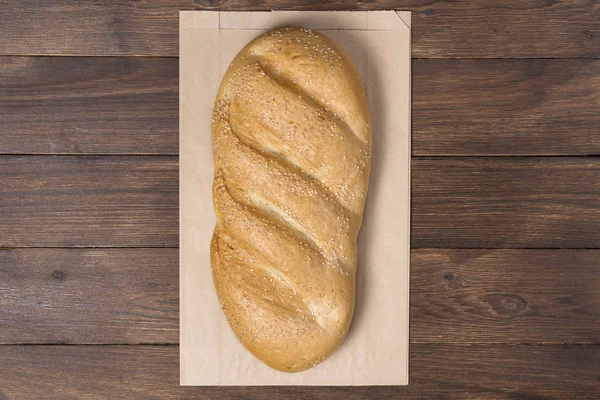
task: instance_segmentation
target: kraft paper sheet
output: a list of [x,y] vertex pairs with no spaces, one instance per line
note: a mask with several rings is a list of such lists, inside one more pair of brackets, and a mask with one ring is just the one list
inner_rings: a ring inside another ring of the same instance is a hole
[[[338,12],[289,11],[275,12],[241,12],[188,11],[180,13],[180,325],[180,373],[182,385],[408,385],[410,206],[410,13],[390,11]],[[356,310],[351,328],[343,345],[325,361],[310,370],[292,374],[275,371],[258,360],[241,345],[229,327],[220,307],[211,278],[209,245],[215,222],[212,200],[213,163],[211,141],[211,118],[214,100],[224,72],[239,50],[250,41],[265,31],[282,26],[297,26],[320,31],[340,45],[349,55],[356,66],[366,90],[372,123],[373,141],[372,166],[365,214],[359,238]]]

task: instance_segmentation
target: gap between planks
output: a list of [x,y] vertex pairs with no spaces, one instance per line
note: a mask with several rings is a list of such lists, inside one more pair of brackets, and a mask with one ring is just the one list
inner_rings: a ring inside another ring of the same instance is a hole
[[[467,159],[468,158],[599,158],[600,154],[593,153],[589,154],[534,154],[530,155],[526,154],[494,154],[490,155],[484,154],[454,155],[411,155],[411,159],[427,159],[432,158],[436,159],[455,158]],[[167,158],[172,157],[179,157],[179,154],[173,153],[0,153],[0,157],[87,157],[163,157]]]

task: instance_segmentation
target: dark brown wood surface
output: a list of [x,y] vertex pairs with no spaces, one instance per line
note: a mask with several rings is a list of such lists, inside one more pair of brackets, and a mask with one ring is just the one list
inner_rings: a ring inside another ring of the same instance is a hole
[[[600,189],[600,159],[576,157],[414,157],[412,163],[412,247],[512,248],[600,248]],[[176,157],[138,156],[107,157],[99,156],[0,156],[0,168],[3,172],[3,183],[0,187],[0,198],[4,204],[0,211],[0,246],[7,247],[71,246],[134,247],[178,246],[178,163]]]
[[[552,1],[315,1],[276,0],[72,1],[0,1],[0,400],[121,398],[134,399],[391,399],[597,399],[600,388],[600,161],[600,22],[600,5],[594,0]],[[178,383],[178,14],[178,10],[199,8],[225,10],[313,9],[330,10],[393,9],[412,10],[413,53],[412,118],[413,128],[410,387],[299,387],[179,388]]]
[[268,398],[300,400],[313,399],[325,400],[334,399],[432,399],[563,399],[567,400],[596,398],[600,371],[600,347],[587,345],[571,346],[558,345],[538,346],[494,344],[490,345],[417,344],[411,346],[410,363],[410,385],[403,387],[384,386],[380,387],[178,387],[178,346],[0,346],[0,399],[20,399],[24,398],[72,400],[86,398],[120,398],[133,400],[160,399],[200,399],[211,400],[234,399],[263,399]]
[[600,155],[600,60],[516,59],[497,59],[493,60],[413,60],[412,80],[413,156],[531,155]]
[[0,154],[178,154],[178,59],[171,58],[69,57],[0,57]]
[[[600,60],[497,59],[493,60],[414,60],[412,86],[413,94],[413,154],[417,156],[486,155],[600,155],[600,113],[598,109],[600,102]],[[0,100],[0,154],[177,154],[178,108],[178,58],[0,57],[0,81],[5,82]]]
[[0,275],[2,279],[0,289],[0,344],[84,344],[179,343],[178,249],[153,248],[115,249],[36,248],[32,249],[12,249],[0,250]]
[[600,250],[505,250],[483,249],[413,249],[411,260],[410,325],[411,343],[519,343],[536,344],[579,343],[598,344],[600,329],[600,276],[598,262],[600,258]]
[[75,156],[0,156],[0,169],[4,179],[0,187],[0,221],[0,247],[109,246],[113,247],[158,246],[178,246],[178,163],[176,157],[143,156],[129,157]]
[[600,158],[566,157],[454,157],[412,158],[412,247],[492,248],[600,248],[600,230],[594,229],[600,224]]
[[[558,344],[563,343],[596,344],[600,329],[600,276],[597,272],[600,250],[500,250],[478,249],[415,249],[412,253],[411,310],[410,343],[455,343]],[[28,248],[0,250],[0,272],[3,278],[3,295],[0,300],[1,344],[131,344],[134,337],[135,343],[158,344],[178,344],[178,249],[121,249]]]
[[472,57],[478,58],[526,57],[600,58],[600,8],[595,0],[557,1],[553,0],[509,1],[484,0],[480,1],[461,0],[455,1],[415,0],[352,1],[290,0],[166,0],[118,1],[104,0],[91,2],[84,0],[65,1],[3,0],[0,15],[2,29],[0,48],[3,53],[14,55],[115,55],[178,56],[178,11],[195,9],[234,10],[259,10],[282,9],[309,10],[360,10],[393,9],[413,11],[413,56],[419,58]]

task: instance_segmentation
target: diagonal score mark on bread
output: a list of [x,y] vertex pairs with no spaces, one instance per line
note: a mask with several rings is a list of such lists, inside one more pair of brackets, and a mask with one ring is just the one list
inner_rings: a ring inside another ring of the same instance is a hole
[[[229,118],[228,123],[232,133],[243,143],[250,148],[266,157],[271,158],[287,167],[291,171],[303,176],[307,180],[313,181],[317,185],[313,185],[316,189],[322,191],[323,195],[336,202],[348,212],[352,213],[351,209],[347,207],[347,204],[342,204],[341,199],[323,181],[322,177],[315,176],[314,168],[310,166],[309,161],[304,160],[296,154],[295,156],[289,156],[295,152],[285,144],[280,141],[279,146],[275,146],[271,143],[259,142],[256,138],[255,134],[244,129],[244,121],[237,120],[235,116],[235,111],[240,109],[239,102],[239,97],[236,97],[229,106],[230,114],[233,112],[234,116]],[[260,134],[271,137],[270,128],[261,126]],[[235,121],[232,125],[232,119]],[[236,124],[236,120],[240,122]],[[309,164],[308,168],[305,164]]]
[[[290,315],[315,322],[320,328],[325,329],[322,318],[317,319],[317,315],[311,310],[315,308],[309,306],[315,303],[307,303],[296,295],[300,289],[293,281],[266,260],[258,252],[246,251],[242,257],[238,251],[242,243],[227,235],[216,232],[213,239],[213,245],[218,254],[226,254],[219,262],[225,273],[216,279],[228,279],[236,289],[238,296],[242,296],[250,292],[256,294],[256,299],[264,304],[269,302],[268,307],[283,310]],[[267,279],[269,283],[277,282],[273,286],[274,290],[270,290],[267,294],[260,291],[267,292],[262,287]],[[245,261],[245,257],[253,258],[253,268],[248,268]]]
[[353,133],[365,143],[370,143],[370,136],[369,117],[367,112],[367,101],[358,75],[350,59],[338,45],[317,32],[303,29],[297,30],[292,27],[292,31],[276,30],[258,38],[248,50],[248,55],[258,57],[260,66],[266,71],[273,71],[272,76],[279,76],[300,93],[306,95],[323,108],[327,108],[340,117],[349,126]]
[[319,33],[294,28],[284,28],[264,34],[245,47],[232,62],[219,89],[213,117],[213,146],[215,159],[214,204],[217,220],[211,248],[211,264],[217,293],[228,322],[243,345],[269,366],[287,372],[301,371],[320,363],[342,343],[351,321],[354,305],[356,259],[356,239],[360,228],[366,193],[370,161],[370,130],[364,91],[352,64],[342,50]]
[[[340,123],[318,107],[266,75],[262,77],[262,71],[258,66],[251,64],[241,78],[240,88],[232,98],[229,108],[229,120],[231,128],[240,139],[252,147],[271,154],[291,164],[310,177],[318,181],[328,190],[335,194],[339,201],[353,212],[358,213],[365,199],[356,196],[355,191],[348,188],[362,184],[361,173],[368,161],[369,154],[365,145]],[[260,95],[261,90],[270,94]]]
[[[285,213],[282,209],[264,199],[258,198],[254,192],[249,192],[243,193],[239,187],[227,186],[223,177],[221,180],[223,186],[233,201],[242,205],[250,213],[260,217],[294,235],[299,240],[303,241],[306,245],[310,246],[325,258],[331,259],[328,250],[321,241],[294,219],[289,213]],[[247,244],[252,247],[253,243]]]
[[256,61],[258,66],[263,73],[271,79],[275,81],[284,88],[296,93],[303,101],[311,105],[313,109],[317,109],[327,115],[332,122],[340,124],[343,132],[348,132],[367,145],[364,135],[359,134],[340,116],[330,107],[336,106],[329,101],[326,101],[323,97],[319,99],[305,90],[302,84],[292,77],[283,75],[280,69],[276,67],[265,57],[257,57]]
[[[235,274],[264,274],[263,280],[268,277],[269,282],[259,281],[262,286],[272,284],[274,288],[287,289],[287,293],[279,304],[282,308],[289,309],[291,303],[296,303],[293,309],[309,317],[322,328],[326,327],[327,321],[324,317],[324,313],[319,312],[320,305],[317,299],[323,289],[323,283],[317,281],[318,277],[329,274],[349,274],[342,270],[337,270],[328,265],[328,261],[309,244],[303,244],[294,236],[294,232],[285,232],[259,213],[239,203],[231,196],[222,180],[218,179],[217,197],[215,200],[219,205],[226,206],[233,218],[221,225],[220,229],[215,232],[213,241],[226,243],[220,247],[227,252],[220,261],[221,265],[236,265]],[[248,241],[244,231],[248,226],[254,227],[258,233],[257,237],[264,239],[259,246]],[[298,294],[312,292],[313,299],[307,299]],[[312,274],[298,274],[300,265]],[[282,258],[283,253],[288,254],[287,258]],[[218,255],[223,255],[224,251],[219,251]],[[255,287],[246,283],[246,287]],[[235,277],[239,284],[240,279]],[[265,295],[271,295],[271,291]]]
[[[228,185],[229,192],[240,202],[260,210],[304,236],[320,250],[326,258],[340,263],[342,267],[354,269],[355,258],[353,253],[347,253],[353,246],[359,227],[349,225],[357,220],[339,202],[336,198],[315,182],[305,178],[303,174],[289,168],[277,160],[263,156],[237,139],[231,130],[225,128],[220,140],[227,140],[228,146],[227,167],[221,170],[226,181],[235,181],[236,185]],[[323,218],[317,219],[313,217],[321,213]]]

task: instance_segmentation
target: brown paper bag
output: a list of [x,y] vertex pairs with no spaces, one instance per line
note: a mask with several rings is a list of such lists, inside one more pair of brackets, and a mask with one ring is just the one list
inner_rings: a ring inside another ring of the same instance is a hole
[[[233,12],[192,11],[180,13],[180,366],[181,385],[404,385],[408,383],[408,364],[410,152],[410,13],[389,11],[369,12]],[[264,31],[282,26],[296,26],[318,30],[339,44],[349,55],[355,64],[366,90],[372,123],[373,141],[372,166],[365,214],[359,238],[356,311],[348,336],[340,348],[324,362],[309,370],[293,374],[276,371],[259,361],[241,345],[229,327],[218,302],[211,277],[209,245],[215,222],[212,199],[213,164],[211,142],[211,118],[214,100],[224,72],[241,48]]]

